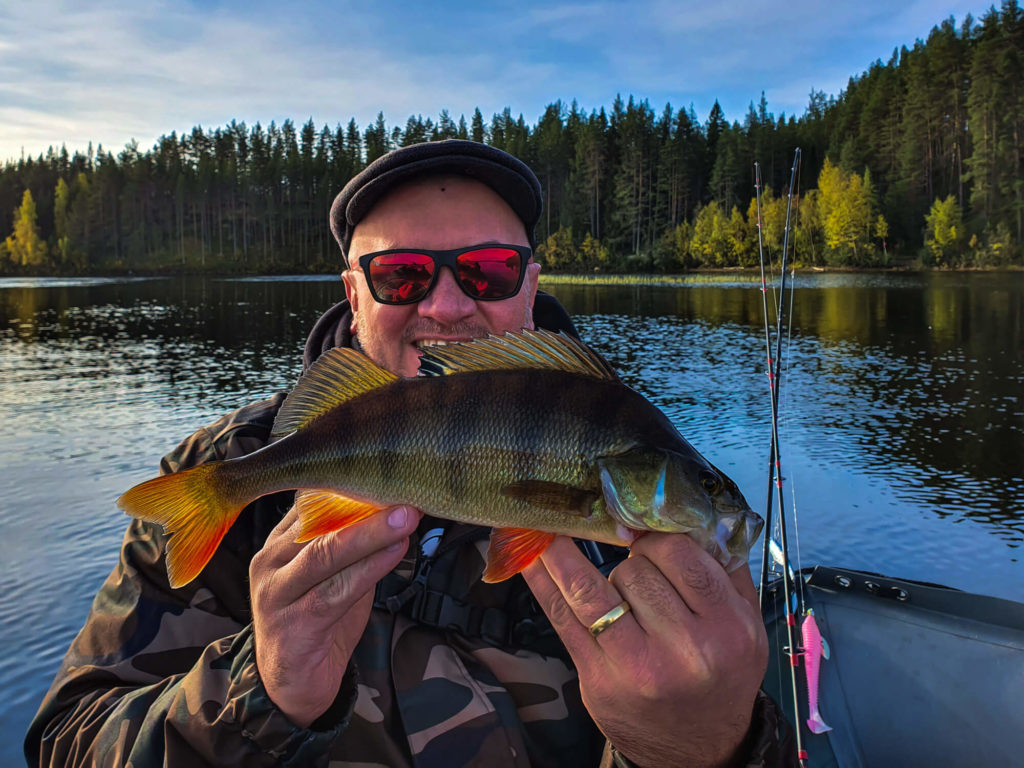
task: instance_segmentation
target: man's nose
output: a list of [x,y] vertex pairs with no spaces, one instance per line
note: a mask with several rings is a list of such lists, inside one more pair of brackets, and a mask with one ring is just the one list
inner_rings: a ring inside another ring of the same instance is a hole
[[470,297],[465,294],[458,284],[454,274],[449,267],[441,267],[436,283],[428,295],[418,303],[418,309],[421,316],[429,317],[443,324],[450,325],[471,315],[476,311],[476,302]]

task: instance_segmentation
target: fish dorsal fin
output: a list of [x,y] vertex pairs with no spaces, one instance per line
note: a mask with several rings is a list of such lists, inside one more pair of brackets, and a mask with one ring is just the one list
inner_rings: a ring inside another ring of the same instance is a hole
[[342,403],[373,390],[397,381],[399,377],[377,365],[362,353],[350,348],[333,348],[324,353],[299,380],[281,407],[273,426],[272,437],[279,437],[307,426],[311,421]]
[[421,358],[420,371],[427,376],[449,375],[473,371],[504,369],[517,369],[556,370],[586,375],[601,379],[618,380],[618,376],[606,361],[582,342],[564,333],[557,334],[541,329],[506,333],[502,336],[491,335],[485,339],[426,348]]

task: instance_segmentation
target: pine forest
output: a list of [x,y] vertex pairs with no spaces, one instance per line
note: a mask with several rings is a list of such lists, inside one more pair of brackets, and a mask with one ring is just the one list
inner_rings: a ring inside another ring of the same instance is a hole
[[521,158],[535,170],[543,187],[545,211],[538,227],[538,259],[553,272],[674,272],[699,268],[754,266],[759,262],[754,162],[762,169],[762,239],[771,253],[781,250],[794,150],[801,148],[802,162],[793,193],[792,258],[806,267],[994,267],[1024,264],[1024,17],[1016,0],[1008,0],[979,19],[943,20],[922,40],[894,51],[888,61],[875,61],[836,97],[813,91],[803,116],[773,115],[763,93],[741,120],[729,122],[717,102],[704,119],[690,108],[656,107],[635,94],[588,112],[574,101],[550,103],[533,125],[507,108],[487,120],[478,109],[467,119],[442,110],[436,119],[410,116],[403,125],[390,125],[381,113],[372,125],[254,124],[238,123],[161,137],[150,150],[133,142],[116,154],[101,147],[70,153],[64,148],[0,165],[0,273],[17,274],[179,271],[258,272],[338,272],[341,263],[326,221],[332,199],[350,177],[390,148],[455,137],[488,143]]

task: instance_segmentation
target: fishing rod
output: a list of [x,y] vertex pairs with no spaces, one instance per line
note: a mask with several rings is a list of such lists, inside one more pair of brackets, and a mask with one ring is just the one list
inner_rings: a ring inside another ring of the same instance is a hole
[[[755,188],[757,204],[757,224],[767,365],[771,404],[771,436],[765,521],[765,534],[760,583],[761,603],[768,578],[769,565],[773,558],[772,545],[773,484],[778,495],[781,555],[787,611],[790,606],[789,588],[793,579],[789,566],[778,428],[778,408],[782,374],[782,347],[784,308],[788,251],[792,216],[793,191],[800,163],[801,150],[796,148],[789,186],[781,263],[780,287],[776,317],[776,348],[774,358],[772,352],[763,241],[761,206],[762,183],[759,163],[755,163]],[[775,560],[781,559],[776,555]]]
[[[790,669],[791,690],[795,713],[799,713],[796,666],[798,657],[794,635],[797,608],[791,603],[791,590],[795,587],[789,563],[778,425],[779,394],[781,389],[783,324],[788,250],[791,227],[793,194],[800,162],[800,149],[796,148],[788,191],[788,198],[781,259],[780,287],[776,317],[776,346],[774,359],[772,355],[764,261],[761,207],[761,176],[759,163],[755,163],[755,189],[757,200],[757,223],[766,350],[771,406],[771,436],[765,522],[765,533],[759,594],[759,604],[762,608],[772,553],[772,529],[773,483],[778,497],[779,543],[781,558],[783,594]],[[806,764],[807,755],[803,748],[800,725],[795,728],[797,753],[802,767]]]
[[[766,355],[767,359],[767,374],[769,381],[770,393],[774,393],[774,368],[771,353],[770,326],[767,293],[763,238],[761,196],[762,192],[761,171],[759,162],[754,162],[755,177],[755,191],[757,218],[758,249],[759,255]],[[771,481],[777,435],[776,414],[773,402],[771,412],[771,421],[772,427],[769,463],[769,483],[767,509],[765,517],[765,546],[763,551],[762,566],[759,587],[759,608],[763,611],[763,601],[767,579],[769,558],[773,553],[770,546],[772,539],[771,525],[772,497]]]

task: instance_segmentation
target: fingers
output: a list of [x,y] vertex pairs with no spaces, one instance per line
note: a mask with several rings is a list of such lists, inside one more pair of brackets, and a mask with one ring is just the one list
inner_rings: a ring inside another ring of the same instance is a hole
[[740,595],[746,601],[759,612],[757,588],[754,585],[752,575],[748,564],[743,564],[728,574],[729,579]]
[[303,613],[314,619],[322,619],[330,625],[346,614],[361,600],[372,599],[377,582],[398,564],[408,547],[408,537],[395,544],[360,559],[313,586],[295,601],[295,605],[300,606]]
[[648,533],[638,539],[631,548],[631,557],[644,556],[675,590],[692,612],[701,615],[715,612],[733,603],[739,596],[737,589],[720,564],[687,535]]
[[[418,524],[421,514],[413,508],[402,506],[387,509],[345,529],[326,534],[303,544],[293,545],[299,548],[292,558],[280,567],[275,575],[281,586],[275,597],[280,604],[292,603],[315,588],[320,591],[313,593],[333,602],[336,596],[342,594],[361,595],[401,560],[408,543],[408,537]],[[279,546],[285,548],[284,540],[292,531],[286,531]],[[372,579],[367,587],[367,579]]]
[[612,571],[609,580],[630,604],[634,616],[640,627],[648,634],[654,635],[670,625],[677,632],[685,633],[695,620],[695,615],[666,576],[644,554],[627,558]]
[[560,535],[533,565],[523,573],[539,603],[568,648],[579,652],[596,651],[598,647],[609,648],[636,642],[636,633],[639,629],[636,618],[628,613],[606,629],[595,639],[588,630],[591,625],[623,601],[623,597],[579,550],[571,540]]
[[267,560],[269,564],[279,565],[289,561],[301,550],[303,545],[294,543],[298,529],[296,525],[298,517],[297,510],[293,505],[268,536],[261,551],[262,556]]

